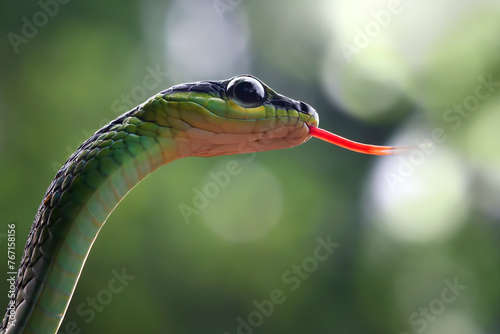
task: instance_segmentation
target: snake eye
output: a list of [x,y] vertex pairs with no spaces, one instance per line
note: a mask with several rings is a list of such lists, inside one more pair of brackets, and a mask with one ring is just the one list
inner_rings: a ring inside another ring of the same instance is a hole
[[230,81],[227,87],[227,94],[230,99],[234,102],[240,106],[244,108],[254,108],[262,105],[266,98],[265,90],[262,84],[257,80],[253,78],[249,77],[239,77]]

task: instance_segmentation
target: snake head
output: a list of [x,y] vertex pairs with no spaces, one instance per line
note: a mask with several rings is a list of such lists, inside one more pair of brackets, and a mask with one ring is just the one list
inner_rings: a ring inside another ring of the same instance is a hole
[[151,129],[157,129],[155,135],[172,139],[175,145],[175,157],[180,158],[190,156],[213,156],[255,152],[294,147],[314,137],[351,150],[365,154],[384,155],[405,151],[414,147],[401,147],[381,146],[359,143],[318,128],[319,118],[315,109],[303,102],[294,100],[276,92],[256,77],[249,75],[239,75],[227,80],[217,81],[202,81],[178,85],[161,92],[125,116],[134,116],[144,123],[138,129],[140,135],[152,135]]
[[203,81],[179,85],[173,87],[161,93],[161,98],[167,102],[166,111],[170,125],[173,129],[173,136],[178,145],[178,156],[211,156],[254,152],[293,147],[310,139],[309,126],[317,126],[319,121],[317,112],[310,106],[303,102],[297,101],[277,93],[256,77],[249,75],[240,75],[227,80],[219,81]]

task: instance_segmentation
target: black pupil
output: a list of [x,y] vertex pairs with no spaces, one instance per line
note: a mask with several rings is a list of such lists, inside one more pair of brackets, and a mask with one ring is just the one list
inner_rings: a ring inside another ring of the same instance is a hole
[[261,97],[257,91],[257,87],[255,87],[254,83],[246,81],[241,82],[236,85],[235,84],[234,92],[235,96],[241,100],[243,102],[253,102],[256,100],[260,100]]

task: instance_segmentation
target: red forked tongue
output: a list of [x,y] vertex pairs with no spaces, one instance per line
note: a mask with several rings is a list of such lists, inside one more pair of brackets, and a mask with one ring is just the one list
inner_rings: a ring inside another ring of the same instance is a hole
[[323,129],[318,128],[313,126],[308,126],[311,137],[312,136],[347,149],[358,152],[366,154],[377,155],[388,155],[398,153],[414,148],[413,146],[394,147],[392,146],[381,146],[365,144],[353,141],[337,135]]

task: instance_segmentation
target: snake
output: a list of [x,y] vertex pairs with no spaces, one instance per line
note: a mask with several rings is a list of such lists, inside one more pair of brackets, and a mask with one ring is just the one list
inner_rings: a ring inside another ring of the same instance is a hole
[[226,80],[194,82],[176,85],[160,92],[138,106],[118,117],[97,131],[74,152],[56,174],[39,207],[27,239],[6,313],[0,326],[0,334],[28,333],[43,334],[56,333],[61,324],[92,246],[108,216],[132,188],[149,174],[165,164],[184,157],[205,157],[249,153],[294,147],[315,137],[351,150],[367,154],[384,155],[398,152],[402,147],[369,145],[353,141],[319,128],[319,119],[317,111],[306,103],[281,95],[253,75],[239,75]]

